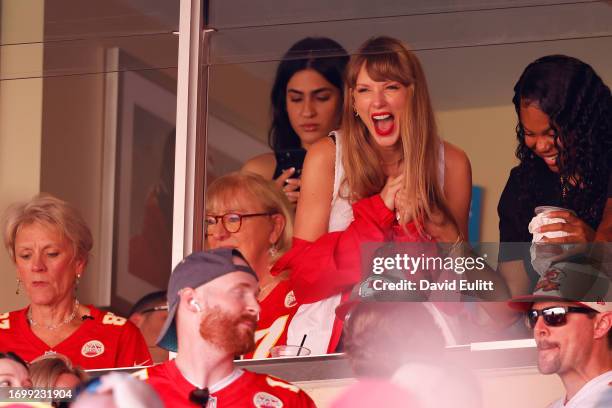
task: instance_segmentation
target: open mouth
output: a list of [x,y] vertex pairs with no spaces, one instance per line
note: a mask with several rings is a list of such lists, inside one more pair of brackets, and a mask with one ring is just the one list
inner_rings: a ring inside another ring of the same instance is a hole
[[380,113],[374,114],[371,117],[377,135],[382,136],[388,136],[393,132],[395,124],[394,121],[394,117],[391,113],[387,112]]

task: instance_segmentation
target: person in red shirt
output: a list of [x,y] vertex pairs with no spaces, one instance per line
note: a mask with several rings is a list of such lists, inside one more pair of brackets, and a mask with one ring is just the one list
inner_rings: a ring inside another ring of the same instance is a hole
[[89,228],[77,210],[66,202],[47,194],[41,194],[27,202],[12,205],[4,216],[4,244],[17,268],[17,292],[23,289],[31,303],[24,309],[0,314],[0,351],[13,351],[29,362],[43,354],[60,353],[68,357],[74,365],[87,369],[126,367],[149,365],[152,361],[145,342],[137,328],[130,322],[109,312],[103,312],[90,305],[81,305],[76,297],[78,282],[86,268],[93,241]]
[[260,307],[257,301],[258,285],[257,276],[237,249],[219,248],[214,250],[193,253],[182,260],[171,275],[168,289],[169,315],[158,341],[159,346],[177,353],[176,359],[139,371],[136,375],[151,384],[167,407],[197,407],[214,406],[218,408],[227,407],[315,407],[314,403],[306,393],[296,386],[268,375],[249,372],[235,367],[233,361],[234,356],[248,353],[254,346],[254,334]]
[[[305,334],[309,335],[309,347],[316,336],[321,347],[308,349],[314,354],[326,353],[331,339],[323,333],[314,333],[306,331],[299,312],[302,303],[296,298],[292,283],[288,278],[288,270],[280,270],[274,277],[271,273],[277,259],[290,248],[293,229],[293,216],[289,201],[273,182],[253,173],[242,173],[234,172],[215,179],[208,187],[206,194],[206,242],[208,248],[231,247],[238,249],[245,257],[257,275],[260,289],[258,299],[261,309],[255,337],[256,346],[252,352],[246,354],[243,358],[265,358],[270,356],[270,351],[274,346],[287,344],[298,345]],[[329,319],[328,325],[332,327],[333,319]]]
[[125,319],[110,312],[104,312],[90,305],[88,314],[80,317],[80,327],[64,340],[52,347],[36,336],[28,323],[27,316],[27,308],[8,313],[0,314],[0,349],[13,351],[29,362],[44,354],[55,353],[66,355],[74,365],[86,369],[92,369],[141,366],[150,365],[152,361],[145,342],[139,330],[130,322]]

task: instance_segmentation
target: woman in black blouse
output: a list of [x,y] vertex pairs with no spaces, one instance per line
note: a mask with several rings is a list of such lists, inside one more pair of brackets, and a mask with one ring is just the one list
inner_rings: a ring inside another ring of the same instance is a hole
[[[528,65],[515,86],[513,102],[519,119],[517,130],[518,146],[515,154],[520,161],[519,165],[512,169],[498,205],[500,242],[530,242],[532,237],[527,228],[536,207],[544,205],[563,207],[574,211],[575,215],[568,211],[558,211],[547,214],[551,218],[562,218],[565,223],[554,223],[540,227],[540,232],[564,231],[570,235],[556,238],[545,238],[546,242],[558,243],[569,242],[592,242],[595,237],[595,231],[601,222],[606,201],[612,155],[612,98],[609,90],[591,66],[575,58],[561,55],[553,55],[540,58]],[[500,249],[499,270],[505,278],[513,295],[528,293],[537,277],[530,264],[528,251],[502,245]]]

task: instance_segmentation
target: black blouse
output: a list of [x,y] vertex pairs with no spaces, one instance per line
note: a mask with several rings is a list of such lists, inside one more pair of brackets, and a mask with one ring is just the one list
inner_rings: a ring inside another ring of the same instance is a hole
[[[529,223],[534,215],[535,208],[539,206],[562,206],[561,185],[559,175],[542,166],[535,171],[533,176],[535,180],[531,185],[538,191],[528,192],[528,199],[520,199],[521,187],[518,166],[513,168],[500,198],[497,209],[499,218],[500,244],[498,262],[504,262],[522,259],[530,279],[534,284],[540,276],[532,269],[529,249],[532,241],[532,235],[528,230]],[[612,192],[612,177],[611,175],[607,193],[609,197]],[[600,224],[601,218],[595,221]],[[523,243],[521,244],[506,244],[508,243]]]

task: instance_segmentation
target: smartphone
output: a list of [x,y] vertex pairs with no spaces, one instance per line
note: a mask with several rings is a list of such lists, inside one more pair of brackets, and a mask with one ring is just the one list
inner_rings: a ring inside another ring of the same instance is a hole
[[292,178],[300,178],[301,176],[303,164],[305,158],[306,150],[302,149],[287,149],[275,152],[277,163],[277,169],[281,170],[279,174],[273,177],[276,178],[285,170],[294,167],[296,170]]

